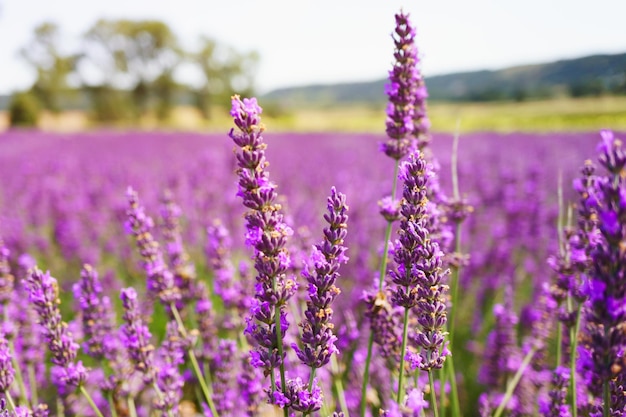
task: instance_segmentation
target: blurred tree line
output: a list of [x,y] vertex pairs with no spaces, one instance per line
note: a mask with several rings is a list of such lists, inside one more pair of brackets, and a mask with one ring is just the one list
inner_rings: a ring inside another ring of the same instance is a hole
[[[66,108],[90,109],[92,118],[98,122],[135,122],[148,113],[154,115],[161,121],[167,120],[173,108],[180,104],[194,105],[206,119],[211,118],[211,108],[229,103],[230,96],[235,92],[248,95],[253,94],[255,73],[259,59],[257,52],[241,52],[207,37],[201,37],[198,49],[185,50],[170,27],[163,22],[152,20],[102,20],[97,22],[83,35],[78,51],[67,53],[61,50],[61,30],[56,24],[47,22],[36,27],[30,42],[21,49],[20,54],[36,72],[36,79],[28,91],[14,94],[10,110],[12,125],[32,125],[38,111],[42,109],[57,113]],[[177,81],[176,74],[180,71],[195,75],[194,84],[185,84]]]

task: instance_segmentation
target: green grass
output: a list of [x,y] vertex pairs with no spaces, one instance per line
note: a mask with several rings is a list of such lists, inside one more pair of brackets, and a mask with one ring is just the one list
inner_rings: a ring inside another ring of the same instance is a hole
[[[522,102],[458,103],[430,103],[429,108],[433,131],[453,132],[460,118],[462,131],[498,131],[502,132],[517,131],[586,131],[606,128],[626,130],[626,97],[600,97],[596,98],[575,99],[567,98],[551,100]],[[369,132],[376,133],[384,132],[384,109],[371,106],[356,105],[351,106],[319,108],[313,107],[289,110],[285,115],[278,117],[267,117],[263,120],[274,131],[304,131]]]

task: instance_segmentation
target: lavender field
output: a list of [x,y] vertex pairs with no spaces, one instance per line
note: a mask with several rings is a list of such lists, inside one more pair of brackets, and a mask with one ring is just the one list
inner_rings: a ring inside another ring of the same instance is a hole
[[158,133],[102,131],[74,135],[15,130],[0,136],[0,305],[2,312],[0,347],[0,403],[8,415],[31,416],[359,416],[621,416],[625,408],[625,311],[626,159],[619,133],[499,134],[473,133],[457,137],[429,132],[425,105],[426,89],[414,66],[413,31],[399,14],[394,67],[390,74],[386,135],[275,133],[261,124],[262,111],[255,99],[232,98],[233,130],[222,134]]

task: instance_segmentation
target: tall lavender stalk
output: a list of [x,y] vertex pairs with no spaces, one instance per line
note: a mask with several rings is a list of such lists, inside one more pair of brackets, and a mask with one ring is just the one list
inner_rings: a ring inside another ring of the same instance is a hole
[[84,388],[84,383],[87,377],[88,370],[84,367],[81,361],[75,361],[79,345],[75,343],[66,323],[62,319],[58,305],[60,305],[58,283],[48,272],[44,273],[36,267],[29,272],[26,283],[29,294],[29,299],[39,316],[39,322],[43,329],[45,338],[52,356],[51,362],[58,367],[59,389],[64,390],[68,387],[74,387],[79,389],[98,417],[103,417],[90,395]]
[[589,369],[591,376],[589,387],[592,393],[602,398],[603,415],[607,417],[613,413],[620,413],[626,406],[626,398],[623,394],[623,388],[626,384],[626,372],[621,358],[626,347],[626,336],[623,330],[623,324],[626,320],[626,311],[623,307],[626,302],[626,254],[623,243],[626,239],[626,180],[624,176],[626,169],[626,153],[620,140],[616,139],[611,131],[601,131],[602,141],[598,147],[600,165],[605,169],[606,174],[598,177],[592,190],[593,196],[587,203],[597,210],[599,235],[596,241],[590,242],[590,256],[592,264],[589,273],[589,283],[585,291],[589,298],[584,308],[585,322],[583,344],[590,362],[584,365]]
[[442,330],[446,322],[445,305],[440,304],[446,290],[440,281],[445,272],[442,267],[442,254],[437,243],[431,240],[429,232],[426,227],[427,186],[428,180],[426,162],[417,151],[402,165],[400,175],[404,181],[403,194],[400,209],[400,227],[398,241],[394,253],[395,269],[390,271],[391,280],[396,285],[392,294],[392,303],[404,309],[403,333],[397,401],[399,405],[404,397],[404,363],[407,352],[409,312],[417,306],[418,321],[422,326],[422,331],[418,337],[418,343],[425,353],[422,369],[429,371],[434,368],[440,368],[444,359],[440,353],[443,349],[444,336]]
[[[158,243],[151,234],[154,224],[151,218],[145,214],[145,208],[139,204],[138,195],[130,186],[127,191],[129,205],[125,226],[127,231],[135,236],[136,242],[142,258],[143,266],[148,278],[147,283],[147,288],[150,293],[158,298],[165,308],[169,310],[171,316],[176,322],[183,338],[187,339],[188,335],[177,306],[182,297],[180,288],[176,286],[175,278],[165,262],[164,258]],[[202,390],[204,397],[215,417],[217,416],[211,393],[201,370],[191,344],[187,351],[193,370]],[[181,263],[183,258],[178,257]],[[180,255],[179,250],[175,251]]]
[[[264,128],[260,121],[261,108],[255,98],[241,100],[239,96],[233,96],[231,114],[237,129],[230,129],[229,136],[240,149],[236,154],[239,179],[239,190],[238,195],[242,197],[244,206],[249,209],[245,216],[246,222],[246,243],[254,248],[254,264],[257,271],[255,297],[256,301],[251,310],[251,316],[246,331],[258,343],[251,353],[253,365],[262,369],[271,377],[271,391],[273,399],[276,388],[274,369],[279,367],[282,395],[288,393],[285,374],[283,336],[288,327],[285,309],[287,301],[296,292],[296,283],[285,274],[290,265],[290,257],[286,248],[287,238],[294,232],[285,224],[280,204],[276,203],[277,196],[276,185],[269,180],[269,174],[266,170],[265,145],[262,136]],[[282,403],[287,417],[289,405]]]
[[417,50],[414,43],[415,31],[409,20],[408,14],[398,13],[395,17],[396,26],[392,38],[395,46],[394,53],[395,63],[389,73],[389,82],[384,86],[389,100],[386,112],[386,131],[388,138],[387,142],[381,145],[381,149],[384,153],[395,161],[391,196],[383,200],[381,213],[387,221],[383,251],[380,270],[377,294],[373,298],[373,302],[368,303],[371,307],[368,312],[370,319],[371,329],[368,344],[368,350],[362,383],[360,416],[364,417],[367,406],[366,398],[375,334],[374,324],[387,321],[376,320],[376,316],[386,311],[378,307],[386,304],[386,297],[384,287],[384,280],[387,270],[388,246],[391,235],[392,225],[398,218],[398,209],[396,201],[396,193],[399,162],[410,150],[413,146],[414,114],[414,105],[416,88],[417,66]]
[[332,321],[333,311],[330,305],[341,291],[335,284],[339,274],[339,268],[342,263],[346,263],[348,259],[345,253],[347,249],[343,244],[347,234],[348,208],[345,195],[336,191],[333,187],[327,202],[328,213],[323,216],[329,225],[324,230],[324,238],[322,242],[315,245],[308,264],[302,273],[309,285],[307,307],[304,313],[306,319],[301,323],[303,350],[294,344],[293,348],[301,362],[311,368],[308,391],[312,391],[316,370],[327,364],[330,360],[333,353],[339,353],[335,343],[337,338],[334,334]]
[[[124,311],[123,319],[124,323],[120,329],[122,342],[136,371],[140,372],[143,376],[145,384],[152,386],[157,397],[157,406],[165,408],[165,396],[160,386],[159,388],[157,376],[158,370],[154,363],[154,347],[151,342],[151,333],[140,317],[138,300],[136,291],[133,287],[122,289],[120,296],[122,300]],[[170,409],[165,412],[168,417],[175,417]]]
[[[428,179],[428,167],[420,152],[416,151],[403,166],[400,175],[404,181],[403,203],[401,209],[400,248],[396,251],[395,258],[398,268],[391,276],[398,287],[394,296],[394,301],[405,308],[405,334],[408,321],[408,311],[413,308],[419,326],[416,330],[415,342],[420,351],[419,368],[428,373],[431,389],[431,398],[433,410],[437,416],[432,370],[441,368],[449,352],[445,346],[445,328],[447,319],[445,298],[448,288],[443,279],[450,271],[443,268],[443,254],[437,242],[432,239],[429,231],[426,227],[426,187]],[[402,360],[407,355],[405,342],[402,354]],[[401,368],[401,376],[405,371]]]
[[13,412],[16,408],[10,393],[10,387],[14,380],[15,370],[13,367],[11,350],[9,348],[8,342],[4,335],[0,333],[0,391],[6,398],[9,405],[9,409]]

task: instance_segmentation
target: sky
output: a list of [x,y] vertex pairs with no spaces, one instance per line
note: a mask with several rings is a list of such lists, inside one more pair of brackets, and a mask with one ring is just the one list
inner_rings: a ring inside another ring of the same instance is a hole
[[33,82],[35,74],[19,56],[18,52],[31,38],[34,27],[45,21],[57,22],[63,34],[63,46],[68,52],[80,45],[80,38],[99,18],[158,19],[168,23],[185,47],[194,49],[201,34],[242,51],[257,50],[261,57],[255,85],[260,93],[287,86],[354,81],[368,81],[385,77],[392,63],[393,44],[390,35],[394,27],[394,14],[401,9],[409,13],[418,33],[416,40],[422,61],[422,71],[426,76],[467,70],[496,69],[514,65],[537,63],[598,53],[626,53],[626,29],[622,18],[626,15],[626,1],[622,0],[437,0],[99,0],[0,0],[0,95],[26,88]]

